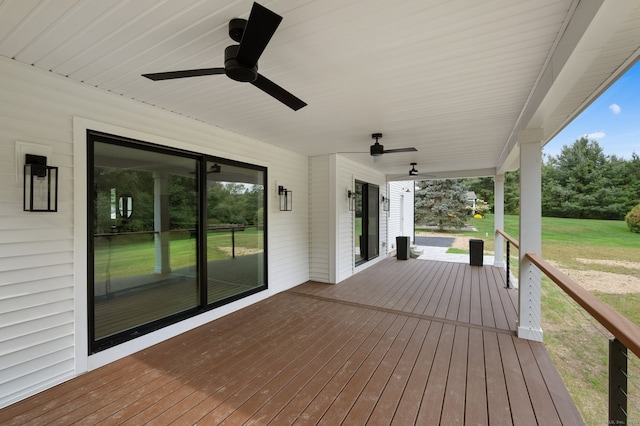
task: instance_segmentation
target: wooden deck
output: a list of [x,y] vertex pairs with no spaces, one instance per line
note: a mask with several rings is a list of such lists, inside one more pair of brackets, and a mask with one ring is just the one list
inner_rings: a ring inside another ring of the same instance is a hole
[[414,260],[400,261],[389,258],[336,286],[310,282],[58,386],[0,411],[0,425],[83,424],[229,424],[278,425],[299,424],[446,425],[461,424],[528,425],[583,424],[543,345],[515,338],[516,291],[504,289],[503,271],[490,267],[473,267],[463,264]]

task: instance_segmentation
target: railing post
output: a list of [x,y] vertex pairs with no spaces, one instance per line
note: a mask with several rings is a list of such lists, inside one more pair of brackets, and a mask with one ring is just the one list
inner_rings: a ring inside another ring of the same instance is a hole
[[508,239],[506,239],[506,287],[507,289],[511,288],[510,285],[510,243]]
[[609,425],[627,425],[627,348],[616,338],[609,340]]

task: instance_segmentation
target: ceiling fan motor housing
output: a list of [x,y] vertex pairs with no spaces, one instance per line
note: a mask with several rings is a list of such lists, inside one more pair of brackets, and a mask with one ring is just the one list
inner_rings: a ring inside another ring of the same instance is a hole
[[230,45],[225,50],[225,74],[232,79],[241,82],[252,82],[256,80],[258,75],[258,69],[257,64],[253,67],[249,67],[238,62],[236,58],[239,49],[239,45]]
[[247,24],[247,20],[240,18],[235,18],[230,20],[229,24],[229,28],[228,32],[231,39],[238,43],[240,43],[245,29]]
[[370,155],[375,156],[382,156],[382,155],[384,152],[384,146],[380,144],[376,141],[373,145],[370,146]]
[[382,133],[374,133],[370,136],[375,140],[375,144],[370,146],[370,155],[376,157],[382,156],[384,152],[384,146],[380,144],[379,145],[378,139],[382,137]]

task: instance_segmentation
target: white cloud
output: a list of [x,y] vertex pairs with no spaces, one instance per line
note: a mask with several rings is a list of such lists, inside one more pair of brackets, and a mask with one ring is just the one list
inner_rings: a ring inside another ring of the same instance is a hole
[[613,113],[614,114],[619,114],[621,111],[621,107],[617,104],[614,103],[609,106],[609,108]]
[[595,132],[591,133],[585,134],[583,136],[588,139],[590,140],[594,140],[601,139],[606,137],[606,133],[604,132]]

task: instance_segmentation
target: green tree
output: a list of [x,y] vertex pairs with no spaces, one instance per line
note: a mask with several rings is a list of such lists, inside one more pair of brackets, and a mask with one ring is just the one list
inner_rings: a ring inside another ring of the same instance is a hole
[[640,233],[640,204],[632,209],[625,217],[625,220],[630,231],[636,233]]
[[[504,210],[506,214],[519,214],[519,171],[505,173],[504,194]],[[494,177],[467,178],[463,181],[470,191],[474,191],[477,197],[489,203],[491,211],[495,211],[494,186]]]
[[415,194],[415,223],[425,224],[435,223],[441,231],[447,227],[456,228],[463,228],[469,216],[470,211],[466,209],[467,204],[466,193],[468,189],[460,179],[445,179],[443,180],[436,180],[422,181],[418,182],[418,188]]
[[196,225],[198,214],[197,208],[198,204],[198,196],[195,178],[175,175],[169,175],[169,203],[170,227],[172,230],[181,229],[194,229]]
[[564,146],[558,156],[549,156],[543,167],[542,210],[543,216],[603,219],[622,219],[629,208],[629,204],[625,168],[625,161],[615,157],[606,156],[597,141],[582,137],[574,142],[571,146]]
[[492,210],[494,206],[494,177],[479,177],[477,178],[469,178],[463,180],[464,185],[471,191],[475,192],[477,198],[486,201],[490,205]]

